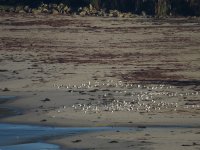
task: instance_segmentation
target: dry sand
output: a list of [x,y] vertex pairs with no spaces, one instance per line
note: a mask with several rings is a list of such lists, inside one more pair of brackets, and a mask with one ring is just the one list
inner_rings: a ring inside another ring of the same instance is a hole
[[[129,19],[113,18],[41,15],[36,16],[24,14],[0,14],[0,88],[1,90],[0,95],[15,95],[19,99],[0,105],[23,109],[22,115],[5,118],[0,119],[1,122],[24,123],[64,126],[130,126],[171,125],[180,125],[198,127],[200,126],[200,101],[199,97],[200,83],[200,40],[200,22],[199,18],[171,18],[167,19],[135,18]],[[177,129],[173,131],[166,129],[161,129],[136,131],[107,132],[87,134],[53,141],[67,147],[103,149],[170,149],[200,149],[199,142],[199,128],[186,129]],[[126,106],[123,111],[102,110],[105,105],[111,106],[114,99],[130,104],[134,98],[137,101],[133,111],[129,111]],[[85,112],[85,107],[76,108],[72,108],[73,105],[77,107],[80,104],[94,107],[98,106],[98,111],[91,110]],[[145,110],[145,106],[151,106],[150,112]],[[76,143],[70,142],[80,138],[81,142]],[[158,106],[154,106],[154,102],[156,105],[164,103],[164,107]],[[135,109],[140,105],[139,101],[142,105],[139,110]],[[107,85],[107,83],[116,85],[115,86]],[[10,91],[4,91],[6,87]],[[142,95],[149,98],[142,98]],[[98,83],[101,85],[95,87]]]

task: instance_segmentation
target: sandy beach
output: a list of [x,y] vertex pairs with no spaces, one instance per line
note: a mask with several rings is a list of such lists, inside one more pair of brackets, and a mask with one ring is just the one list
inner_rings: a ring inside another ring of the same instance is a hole
[[[0,17],[0,96],[17,96],[14,100],[1,104],[2,107],[17,108],[22,111],[20,115],[0,119],[0,122],[73,127],[101,127],[105,126],[128,127],[136,127],[137,131],[118,131],[102,132],[86,134],[54,140],[49,142],[59,144],[65,147],[85,149],[178,149],[200,149],[200,103],[200,49],[200,33],[200,18],[174,18],[158,19],[137,17],[133,18],[89,17],[54,15],[41,15],[2,13]],[[181,128],[173,128],[177,126]]]

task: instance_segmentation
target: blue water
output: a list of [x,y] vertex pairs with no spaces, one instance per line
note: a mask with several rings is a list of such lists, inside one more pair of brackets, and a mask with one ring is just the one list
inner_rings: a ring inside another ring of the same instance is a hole
[[15,99],[16,97],[17,96],[13,96],[1,95],[0,98],[0,100],[6,100]]
[[55,138],[59,136],[72,136],[72,135],[84,133],[89,132],[112,130],[121,129],[119,128],[104,127],[92,128],[82,128],[84,127],[79,128],[67,127],[69,128],[55,127],[38,126],[30,125],[20,125],[0,123],[0,150],[27,150],[60,150],[59,146],[45,143],[45,140]]
[[66,127],[68,128],[60,127],[39,126],[33,125],[9,124],[3,123],[0,123],[0,150],[60,150],[60,149],[59,145],[49,144],[45,142],[46,140],[55,138],[63,136],[70,136],[89,132],[104,131],[114,131],[121,130],[119,131],[128,130],[134,130],[138,132],[138,131],[145,130],[161,130],[166,129],[170,131],[171,129],[184,128],[192,128],[189,126],[154,126],[145,128],[129,127],[95,127]]
[[17,97],[15,96],[10,96],[4,95],[0,95],[0,104],[3,103],[7,102],[8,101],[17,99]]
[[60,150],[60,147],[56,145],[44,143],[30,143],[26,144],[21,144],[8,146],[4,146],[0,147],[0,150]]

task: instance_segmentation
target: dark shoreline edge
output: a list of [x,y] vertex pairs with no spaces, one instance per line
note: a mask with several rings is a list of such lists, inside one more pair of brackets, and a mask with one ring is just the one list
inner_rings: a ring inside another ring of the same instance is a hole
[[23,114],[23,110],[19,108],[9,106],[9,103],[18,99],[20,98],[18,96],[14,96],[8,95],[10,96],[4,95],[0,95],[0,119],[1,119],[5,118],[19,115]]

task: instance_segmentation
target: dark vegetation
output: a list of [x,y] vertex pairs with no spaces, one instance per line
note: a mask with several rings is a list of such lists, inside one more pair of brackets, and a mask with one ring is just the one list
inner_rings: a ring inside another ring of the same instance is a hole
[[90,4],[90,3],[98,9],[107,9],[105,10],[115,9],[126,12],[132,12],[138,14],[142,14],[140,13],[144,12],[149,15],[155,15],[162,16],[171,15],[192,16],[200,16],[200,0],[0,0],[0,5],[15,5],[13,6],[20,5],[28,5],[32,7],[36,7],[42,3],[48,3],[46,4],[53,3],[64,3],[68,5],[73,8],[77,8],[82,6],[86,6]]

